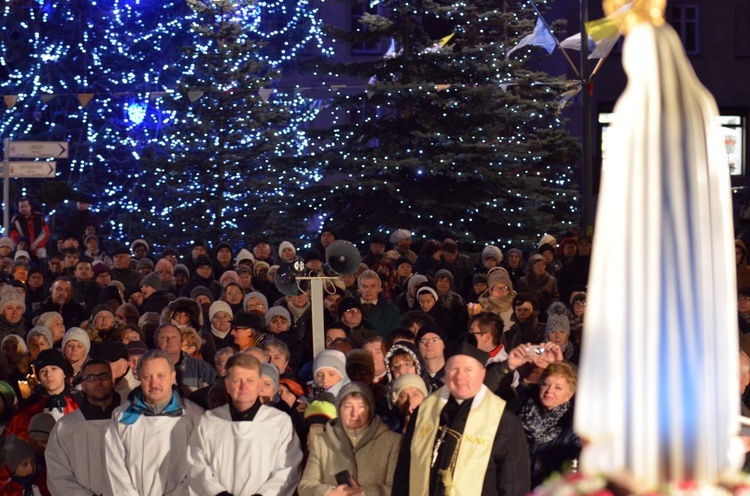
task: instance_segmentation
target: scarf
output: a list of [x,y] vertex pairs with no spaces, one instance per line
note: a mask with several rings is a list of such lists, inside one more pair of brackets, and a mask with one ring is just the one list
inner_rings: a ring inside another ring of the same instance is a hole
[[22,477],[14,475],[10,478],[23,487],[23,496],[34,496],[34,490],[33,492],[34,483],[37,473],[35,473]]
[[287,305],[287,309],[293,318],[295,325],[311,307],[309,301],[303,308],[299,308],[291,304]]
[[551,441],[560,435],[563,431],[563,426],[559,425],[559,421],[570,408],[571,404],[569,401],[557,407],[550,411],[539,405],[535,398],[531,398],[525,404],[521,410],[519,417],[522,423],[527,439],[531,440],[534,444],[541,444]]
[[173,391],[171,400],[161,413],[154,413],[143,400],[142,394],[135,394],[132,402],[125,411],[120,421],[122,424],[131,425],[135,423],[141,415],[149,417],[158,416],[178,417],[182,415],[183,410],[179,402],[177,393]]

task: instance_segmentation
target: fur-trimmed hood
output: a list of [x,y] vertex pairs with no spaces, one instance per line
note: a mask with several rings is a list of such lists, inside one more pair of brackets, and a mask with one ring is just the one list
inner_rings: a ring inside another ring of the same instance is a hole
[[169,303],[166,308],[162,311],[160,322],[161,324],[170,323],[174,315],[176,309],[181,306],[188,306],[190,309],[192,326],[197,330],[201,330],[204,324],[202,311],[199,303],[192,299],[184,297],[180,297]]

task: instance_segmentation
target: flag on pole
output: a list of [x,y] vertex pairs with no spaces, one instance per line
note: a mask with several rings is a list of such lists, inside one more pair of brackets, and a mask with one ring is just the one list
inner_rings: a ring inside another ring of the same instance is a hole
[[[611,14],[603,18],[592,21],[585,24],[589,42],[589,59],[599,59],[606,58],[621,37],[622,21],[625,15],[632,7],[632,2],[624,5]],[[561,48],[580,51],[581,47],[581,34],[579,33],[567,38],[560,43]]]
[[527,45],[540,46],[544,48],[548,53],[552,53],[556,45],[555,39],[551,32],[549,31],[541,17],[538,17],[534,31],[522,39],[520,41],[516,46],[507,52],[505,59],[507,61],[513,52]]

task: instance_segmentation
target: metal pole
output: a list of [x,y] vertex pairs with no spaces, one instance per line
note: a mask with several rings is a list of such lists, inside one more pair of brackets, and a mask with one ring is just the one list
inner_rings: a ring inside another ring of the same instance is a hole
[[3,227],[3,236],[9,236],[9,212],[10,208],[9,203],[9,155],[10,139],[6,138],[4,141],[4,156],[3,179],[3,196],[4,200]]
[[326,278],[310,277],[310,293],[312,316],[313,348],[313,357],[325,349],[324,328],[323,280]]
[[580,73],[582,88],[582,167],[583,171],[582,184],[583,193],[582,212],[582,226],[586,234],[592,228],[594,222],[593,207],[592,134],[590,83],[590,75],[588,41],[588,34],[585,25],[588,21],[588,0],[580,0],[580,26],[581,30]]

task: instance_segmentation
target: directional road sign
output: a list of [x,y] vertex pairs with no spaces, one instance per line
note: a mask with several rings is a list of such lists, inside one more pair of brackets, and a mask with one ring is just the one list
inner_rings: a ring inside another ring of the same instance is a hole
[[22,141],[11,141],[9,145],[9,158],[68,158],[68,142]]
[[9,164],[9,177],[22,178],[52,178],[55,176],[56,166],[56,161],[12,161],[7,163]]

